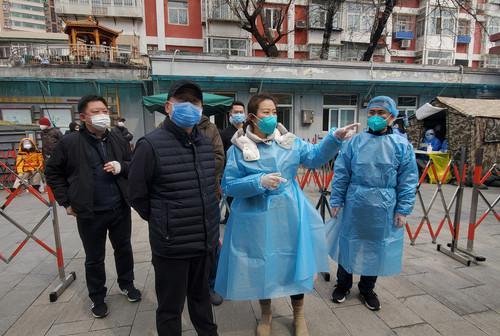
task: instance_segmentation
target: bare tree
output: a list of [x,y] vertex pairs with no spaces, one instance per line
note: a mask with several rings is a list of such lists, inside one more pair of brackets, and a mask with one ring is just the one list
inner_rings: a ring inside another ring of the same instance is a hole
[[382,37],[384,31],[387,23],[391,15],[396,4],[396,0],[385,0],[384,9],[381,13],[381,4],[380,0],[377,5],[373,26],[370,37],[370,41],[368,47],[363,56],[361,60],[364,61],[370,61],[381,37]]
[[320,55],[320,59],[324,60],[328,59],[330,46],[330,41],[332,33],[333,28],[333,20],[335,15],[339,10],[342,4],[346,0],[325,0],[324,8],[326,11],[325,27],[323,37],[322,45]]
[[[242,29],[250,32],[259,44],[267,57],[279,57],[279,52],[276,44],[285,36],[290,33],[283,25],[293,0],[288,0],[286,4],[281,7],[279,11],[275,11],[278,15],[267,20],[265,11],[267,0],[224,0],[230,6],[231,10],[240,20]],[[273,27],[268,27],[271,21],[273,22]]]

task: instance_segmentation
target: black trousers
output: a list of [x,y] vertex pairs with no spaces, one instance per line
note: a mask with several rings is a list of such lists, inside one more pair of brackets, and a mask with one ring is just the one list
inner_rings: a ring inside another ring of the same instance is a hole
[[[337,276],[337,286],[342,289],[347,290],[351,288],[353,283],[353,275],[349,273],[340,265],[338,265]],[[358,287],[361,293],[368,293],[374,289],[377,278],[377,276],[365,276],[361,275],[360,280]]]
[[217,336],[217,327],[213,320],[212,308],[209,297],[209,292],[208,277],[211,266],[211,255],[196,257],[179,259],[169,258],[164,258],[153,254],[152,261],[155,272],[155,286],[158,303],[158,307],[156,313],[156,323],[159,336],[181,336],[182,330],[181,316],[183,311],[185,301],[187,296],[188,309],[191,320],[199,336]]
[[111,210],[95,212],[94,218],[77,218],[78,230],[86,254],[85,265],[86,281],[90,299],[96,303],[103,302],[107,289],[105,286],[106,279],[105,268],[105,255],[106,237],[108,232],[111,243],[114,250],[114,255],[119,286],[123,289],[128,287],[133,284],[134,277],[133,266],[133,255],[131,243],[131,208],[125,205],[123,205]]

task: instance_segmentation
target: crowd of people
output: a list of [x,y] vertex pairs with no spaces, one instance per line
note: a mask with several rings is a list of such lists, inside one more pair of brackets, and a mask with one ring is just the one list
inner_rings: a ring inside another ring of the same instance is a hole
[[[398,125],[398,111],[393,99],[383,96],[375,97],[367,104],[368,128],[358,131],[359,123],[331,129],[318,144],[308,143],[287,130],[277,119],[277,102],[272,95],[261,93],[254,95],[246,105],[235,100],[229,112],[229,126],[220,132],[203,113],[203,92],[195,82],[180,80],[171,85],[165,107],[167,117],[158,127],[138,140],[132,153],[130,142],[133,136],[125,127],[123,118],[113,130],[107,101],[99,96],[84,96],[78,103],[80,123],[74,123],[64,137],[51,126],[50,120],[41,119],[43,155],[31,139],[22,139],[19,146],[19,174],[34,181],[45,160],[45,175],[58,203],[65,208],[68,215],[75,217],[85,253],[85,273],[92,314],[99,319],[109,314],[106,298],[105,248],[107,234],[113,247],[119,288],[131,303],[141,300],[141,292],[134,286],[134,265],[131,238],[131,207],[148,223],[157,298],[156,325],[159,336],[180,336],[182,331],[181,316],[186,298],[190,317],[198,335],[213,336],[218,334],[211,307],[227,300],[259,300],[261,315],[256,331],[257,336],[270,336],[272,328],[272,299],[290,297],[293,310],[294,336],[309,336],[304,310],[305,294],[313,292],[316,273],[329,271],[328,257],[338,263],[336,286],[332,290],[332,300],[339,305],[345,301],[353,284],[353,275],[360,275],[359,297],[369,310],[379,310],[381,306],[375,290],[377,277],[400,274],[402,261],[404,224],[413,207],[418,179],[418,173],[413,148]],[[335,159],[330,201],[333,217],[325,224],[296,181],[299,166],[317,168]],[[231,208],[222,218],[219,206],[223,197]],[[221,222],[226,224],[222,242],[219,228]]]

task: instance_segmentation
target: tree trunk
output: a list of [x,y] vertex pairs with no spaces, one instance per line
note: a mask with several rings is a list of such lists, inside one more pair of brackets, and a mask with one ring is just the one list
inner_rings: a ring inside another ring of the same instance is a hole
[[333,18],[339,7],[337,3],[341,2],[337,0],[328,0],[327,5],[327,12],[322,44],[320,55],[320,59],[327,60],[329,55],[330,43],[330,39],[332,34],[333,26]]
[[385,0],[385,8],[382,17],[378,18],[375,22],[376,22],[376,28],[372,32],[370,39],[370,43],[362,58],[362,61],[370,61],[385,28],[388,20],[392,13],[394,7],[396,3],[396,0]]

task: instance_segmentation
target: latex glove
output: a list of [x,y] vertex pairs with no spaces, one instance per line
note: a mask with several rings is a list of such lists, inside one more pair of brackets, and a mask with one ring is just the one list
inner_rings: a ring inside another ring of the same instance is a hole
[[337,218],[339,211],[340,213],[341,208],[339,207],[335,207],[331,209],[332,215],[333,218]]
[[346,140],[350,139],[354,134],[355,136],[358,126],[359,128],[360,123],[354,123],[338,129],[334,131],[334,135],[337,139],[342,140]]
[[394,223],[396,227],[403,227],[406,223],[406,216],[398,213],[396,213],[394,217]]
[[76,213],[73,210],[71,206],[68,206],[66,209],[67,215],[76,217]]
[[281,177],[281,173],[269,173],[271,174],[266,174],[261,177],[260,182],[261,186],[269,190],[274,190],[278,188],[281,183],[283,183],[287,182],[287,180]]
[[121,164],[117,161],[113,161],[106,163],[104,166],[104,170],[109,173],[109,172],[113,174],[114,175],[118,175],[121,171]]

